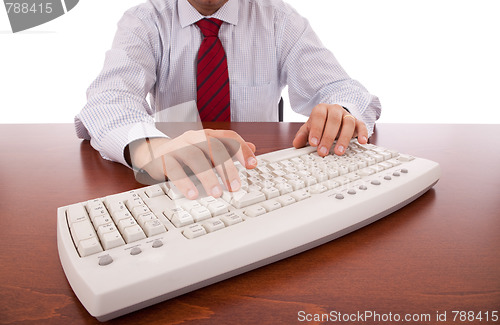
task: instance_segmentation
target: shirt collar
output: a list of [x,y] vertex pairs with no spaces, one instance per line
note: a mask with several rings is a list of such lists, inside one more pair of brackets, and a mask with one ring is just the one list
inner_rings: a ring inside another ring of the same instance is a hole
[[212,15],[206,17],[202,15],[186,0],[178,0],[178,6],[179,20],[182,28],[191,25],[204,18],[216,18],[230,24],[237,25],[238,21],[238,0],[230,0],[223,5],[219,10]]

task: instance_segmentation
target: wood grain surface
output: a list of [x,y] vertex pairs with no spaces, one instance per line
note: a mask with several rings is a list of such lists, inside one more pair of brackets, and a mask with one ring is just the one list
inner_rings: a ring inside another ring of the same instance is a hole
[[[435,187],[411,204],[373,224],[329,243],[292,257],[119,318],[108,323],[117,324],[335,324],[332,320],[314,321],[315,315],[350,315],[370,311],[380,317],[412,315],[431,315],[431,322],[410,321],[406,324],[499,324],[491,319],[471,322],[453,321],[453,311],[500,312],[500,158],[499,125],[379,124],[371,141],[375,144],[439,162],[442,169],[442,177]],[[71,290],[60,264],[56,243],[56,211],[58,207],[141,187],[127,167],[102,159],[89,142],[77,139],[72,124],[45,124],[41,125],[0,125],[0,324],[95,324],[100,323],[88,314]],[[213,128],[231,128],[256,145],[258,154],[289,147],[300,123],[228,123],[204,125]],[[382,324],[372,318],[342,324]],[[445,313],[446,321],[437,322],[437,317]]]

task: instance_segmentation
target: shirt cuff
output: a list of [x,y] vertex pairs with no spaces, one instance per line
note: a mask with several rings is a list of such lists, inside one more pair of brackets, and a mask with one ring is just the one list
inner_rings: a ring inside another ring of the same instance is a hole
[[158,130],[155,126],[148,123],[136,123],[138,124],[125,125],[112,130],[98,143],[92,137],[91,141],[91,145],[100,152],[102,157],[106,159],[121,163],[126,166],[132,168],[126,161],[124,154],[126,146],[137,140],[147,138],[156,138],[160,137],[164,138],[168,138],[168,136]]

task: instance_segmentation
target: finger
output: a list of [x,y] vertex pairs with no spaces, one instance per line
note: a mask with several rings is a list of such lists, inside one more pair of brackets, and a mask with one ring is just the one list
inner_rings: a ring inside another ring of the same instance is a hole
[[301,148],[307,145],[309,133],[309,124],[306,122],[301,126],[296,134],[294,139],[293,142],[293,146],[296,148]]
[[345,110],[343,108],[337,105],[329,106],[327,119],[325,123],[324,131],[319,145],[317,150],[319,155],[324,157],[328,154],[338,134],[342,121],[342,114]]
[[361,144],[367,144],[368,140],[368,131],[366,126],[365,123],[359,120],[356,120],[356,129],[358,141]]
[[164,171],[161,159],[157,158],[145,165],[142,169],[147,172],[149,176],[158,182],[165,181],[166,181],[167,177]]
[[249,147],[253,154],[255,154],[256,148],[255,144],[254,144],[250,142],[246,142],[247,146]]
[[216,170],[222,181],[226,186],[228,190],[232,191],[236,191],[240,189],[241,185],[239,176],[238,171],[233,162],[230,155],[227,150],[226,146],[217,138],[209,137],[208,142],[208,149],[212,163]]
[[248,169],[252,169],[256,167],[257,165],[257,160],[255,156],[255,152],[256,148],[254,144],[252,143],[246,142],[240,146],[238,151],[233,155],[240,163],[243,166]]
[[346,149],[349,145],[350,141],[353,136],[355,130],[356,122],[355,118],[351,115],[347,113],[343,116],[341,128],[337,143],[334,150],[335,154],[339,155],[343,155]]
[[162,159],[157,159],[157,161],[161,161],[162,166],[161,169],[163,175],[168,177],[169,179],[186,198],[190,199],[194,199],[198,197],[198,191],[196,187],[190,179],[186,174],[183,168],[176,159],[169,155],[165,155],[160,158]]
[[326,121],[328,116],[328,112],[327,105],[323,104],[319,104],[314,107],[312,111],[308,121],[309,125],[309,134],[308,139],[311,146],[316,147],[318,146],[320,142],[323,135],[324,130]]
[[189,167],[201,183],[207,194],[218,198],[223,192],[217,177],[212,169],[212,165],[205,154],[209,152],[208,149],[202,150],[197,145],[188,145],[172,153],[177,160]]
[[234,156],[245,168],[250,169],[257,167],[257,160],[255,157],[255,145],[247,143],[239,134],[233,131],[229,130],[206,130],[207,135],[218,139],[223,142],[231,154],[231,156]]

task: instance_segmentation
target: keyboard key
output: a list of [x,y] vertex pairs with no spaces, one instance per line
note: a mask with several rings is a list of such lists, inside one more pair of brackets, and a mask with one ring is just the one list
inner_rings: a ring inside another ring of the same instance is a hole
[[260,203],[261,206],[264,207],[267,212],[268,212],[281,208],[282,206],[276,199],[272,199]]
[[256,204],[248,207],[244,210],[244,214],[250,217],[256,217],[258,216],[266,213],[266,209],[260,205]]
[[256,185],[259,185],[261,188],[266,189],[264,188],[274,187],[275,185],[275,183],[269,180],[265,180],[260,182]]
[[179,213],[185,211],[183,208],[174,204],[164,207],[163,215],[164,214],[170,221],[176,213]]
[[284,195],[277,198],[278,202],[283,206],[289,205],[296,202],[296,200],[291,196],[287,194],[288,195]]
[[119,230],[123,233],[123,232],[125,228],[137,225],[137,224],[136,220],[132,217],[129,218],[120,220],[119,224],[118,222],[117,225]]
[[289,160],[285,160],[287,159],[280,161],[280,163],[283,167],[287,168],[285,167],[294,167],[294,163]]
[[159,221],[157,220],[153,220],[145,222],[144,226],[144,230],[145,234],[149,237],[166,232],[165,226]]
[[339,175],[344,175],[350,172],[349,171],[349,170],[347,166],[341,165],[337,168],[337,170],[339,173]]
[[141,215],[136,219],[138,223],[141,227],[144,227],[144,224],[148,221],[157,220],[157,217],[151,212],[144,214]]
[[126,242],[127,243],[129,243],[137,241],[146,238],[146,236],[144,232],[138,224],[136,224],[125,228],[121,231]]
[[262,189],[262,194],[263,192],[267,199],[271,199],[280,196],[280,191],[275,187],[270,187]]
[[288,182],[292,187],[294,190],[298,190],[306,187],[306,183],[301,179],[294,179],[296,180],[291,180]]
[[179,199],[184,197],[182,193],[173,185],[171,185],[171,186],[168,190],[166,194],[167,194],[167,196],[173,200]]
[[90,218],[93,220],[95,217],[103,215],[109,215],[108,212],[103,203],[97,200],[92,200],[94,201],[89,201],[88,206],[88,210]]
[[413,160],[416,159],[412,156],[404,154],[400,154],[396,159],[401,162],[408,162]]
[[329,189],[333,189],[340,186],[341,184],[335,180],[329,180],[322,183],[322,184],[326,186]]
[[140,205],[142,206],[137,206],[131,209],[131,211],[132,215],[136,218],[142,214],[144,214],[150,212],[150,209],[145,205]]
[[110,223],[103,225],[99,227],[98,228],[97,232],[99,236],[100,237],[106,233],[113,232],[117,231],[117,229],[114,223]]
[[118,247],[125,244],[124,240],[123,239],[118,230],[115,230],[115,231],[104,233],[101,235],[99,237],[103,246],[105,250],[108,250],[112,248]]
[[84,207],[80,202],[79,204],[75,204],[68,207],[67,214],[67,219],[69,224],[75,223],[76,222],[83,221],[88,219],[88,215],[87,212]]
[[347,174],[345,177],[351,182],[357,181],[358,180],[362,178],[358,175],[354,173],[349,173],[351,174]]
[[390,152],[384,151],[378,151],[378,154],[382,156],[383,158],[383,160],[387,160],[392,158],[392,154]]
[[287,173],[281,169],[275,169],[273,172],[273,174],[277,177],[282,177],[286,175]]
[[216,200],[216,202],[212,203],[207,206],[207,208],[213,216],[217,216],[225,213],[229,211],[228,208],[227,204],[225,202]]
[[96,234],[90,220],[87,219],[82,221],[73,223],[70,227],[73,240],[77,246],[79,245],[80,241],[90,239],[96,237]]
[[318,172],[314,172],[312,176],[314,176],[317,180],[318,182],[322,182],[328,180],[330,178],[328,174],[322,171],[316,171]]
[[339,182],[341,185],[345,185],[350,183],[351,182],[349,178],[341,176],[341,177],[336,178],[335,181]]
[[274,176],[271,174],[262,174],[261,177],[262,177],[264,181],[271,181],[273,180],[275,176]]
[[150,187],[145,190],[145,194],[150,198],[165,195],[165,194],[159,185],[155,185]]
[[375,174],[375,170],[372,168],[367,168],[369,167],[362,169],[357,171],[356,173],[360,176],[369,176]]
[[247,192],[260,192],[262,188],[259,186],[255,184],[251,184],[253,185],[249,185],[247,189]]
[[199,224],[193,224],[187,227],[183,230],[183,234],[186,238],[191,239],[204,235],[207,233],[204,227],[203,227]]
[[384,169],[388,169],[393,167],[394,165],[387,161],[385,161],[378,164],[378,165],[384,168]]
[[[307,198],[311,197],[311,194],[305,189],[301,189],[303,190],[300,190],[293,192],[290,194],[296,201],[300,201]],[[324,187],[323,185],[319,185],[323,187]],[[325,190],[327,190],[326,187],[325,188]]]
[[77,248],[80,255],[82,257],[88,256],[97,253],[102,252],[103,250],[96,236],[88,239],[80,241]]
[[106,216],[100,216],[96,217],[93,221],[94,228],[97,230],[100,226],[114,222],[113,221],[113,219],[108,215]]
[[185,210],[187,211],[191,211],[192,209],[202,207],[201,203],[195,200],[183,199],[179,199],[181,200],[175,201],[176,205],[181,207]]
[[89,211],[94,209],[98,210],[101,209],[105,209],[104,204],[98,199],[93,199],[95,200],[91,200],[87,201],[87,208]]
[[328,190],[328,187],[321,183],[320,184],[316,184],[312,186],[309,188],[309,192],[312,194],[317,194],[322,193]]
[[281,196],[285,194],[290,193],[294,190],[292,186],[290,184],[286,183],[279,183],[281,184],[277,184],[276,187],[279,191]]
[[267,174],[272,172],[271,169],[266,166],[259,166],[254,169],[258,171],[262,174]]
[[318,182],[316,178],[312,176],[306,176],[308,177],[304,177],[303,180],[306,186],[310,186],[316,184]]
[[194,218],[195,222],[198,222],[212,217],[210,210],[203,206],[199,206],[201,207],[194,208],[189,211],[193,218]]
[[391,165],[396,166],[401,165],[401,161],[400,161],[396,159],[389,159],[391,160],[387,160],[387,162],[393,164]]
[[127,210],[128,211],[124,202],[122,201],[113,201],[108,198],[106,198],[105,204],[108,210],[111,214],[121,211]]
[[208,207],[208,205],[218,202],[217,201],[213,196],[206,196],[208,197],[204,197],[199,200],[199,204],[200,202],[203,206]]
[[234,211],[232,212],[226,213],[220,216],[219,217],[221,221],[226,225],[224,226],[230,226],[243,221],[243,217],[239,214],[239,212]]
[[[119,223],[121,221],[119,220],[127,219],[132,217],[132,215],[127,209],[123,210],[115,211],[112,215],[112,217],[115,223]],[[142,214],[148,213],[146,212],[144,213],[140,213],[136,218]]]
[[216,231],[221,229],[225,227],[224,223],[218,218],[211,218],[206,221],[203,224],[204,227],[208,233]]
[[233,197],[232,204],[237,208],[241,208],[246,207],[259,202],[266,200],[266,197],[264,193],[255,191],[256,192],[250,192],[237,197]]
[[144,204],[143,200],[136,194],[132,194],[129,199],[126,200],[126,205],[129,210],[133,210],[134,208],[139,206],[143,206]]
[[194,219],[193,218],[188,212],[184,210],[174,214],[170,221],[174,224],[174,226],[178,228],[181,227],[194,223]]

